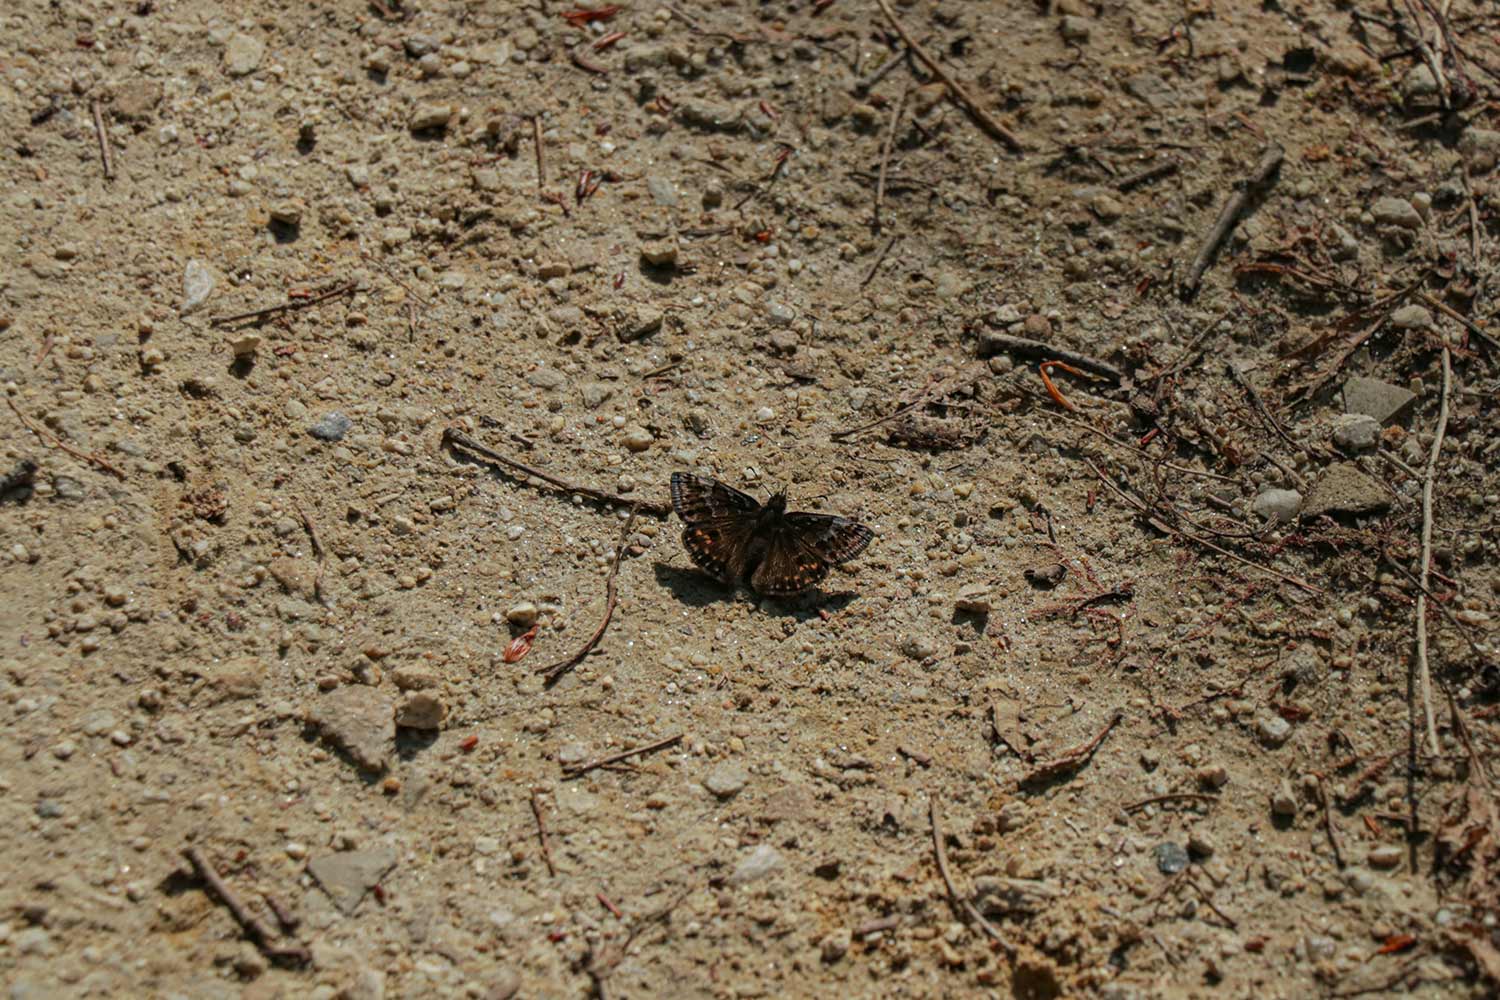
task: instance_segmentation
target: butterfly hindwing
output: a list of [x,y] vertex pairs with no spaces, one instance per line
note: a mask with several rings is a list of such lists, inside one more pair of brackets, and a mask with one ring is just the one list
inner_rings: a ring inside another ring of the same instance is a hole
[[752,575],[750,585],[755,592],[768,596],[791,596],[802,592],[814,586],[827,576],[832,565],[799,542],[792,530],[784,525],[767,547],[765,554]]
[[732,585],[744,576],[754,524],[752,520],[735,521],[727,520],[690,524],[683,530],[682,543],[697,567],[724,583]]

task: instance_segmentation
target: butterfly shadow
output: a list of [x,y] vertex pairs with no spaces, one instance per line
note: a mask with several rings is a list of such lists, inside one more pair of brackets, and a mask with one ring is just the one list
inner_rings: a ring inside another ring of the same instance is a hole
[[[704,607],[721,602],[732,603],[740,599],[742,588],[729,586],[709,577],[696,568],[684,568],[657,561],[653,566],[658,583],[673,594],[680,602],[695,607]],[[859,596],[855,591],[830,592],[815,588],[797,596],[784,598],[766,597],[745,591],[761,610],[771,614],[794,617],[800,621],[816,617],[819,609],[834,612],[841,610]]]

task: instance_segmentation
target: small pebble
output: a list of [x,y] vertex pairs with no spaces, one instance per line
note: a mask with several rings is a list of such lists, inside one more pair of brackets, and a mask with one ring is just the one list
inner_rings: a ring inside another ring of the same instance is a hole
[[342,413],[335,411],[324,415],[308,428],[308,432],[314,437],[324,441],[335,442],[342,440],[352,425],[352,421]]
[[1171,875],[1179,872],[1186,868],[1190,860],[1187,850],[1179,844],[1170,841],[1161,843],[1154,849],[1153,854],[1158,868],[1161,873]]
[[536,622],[540,613],[538,606],[530,601],[517,603],[506,611],[506,619],[512,624],[522,628],[528,628]]
[[749,775],[746,769],[736,762],[727,761],[718,765],[704,778],[703,786],[720,799],[729,799],[742,790],[748,781]]
[[1290,723],[1279,715],[1264,714],[1256,719],[1256,728],[1257,734],[1262,744],[1270,748],[1277,748],[1283,745],[1291,735],[1292,727]]

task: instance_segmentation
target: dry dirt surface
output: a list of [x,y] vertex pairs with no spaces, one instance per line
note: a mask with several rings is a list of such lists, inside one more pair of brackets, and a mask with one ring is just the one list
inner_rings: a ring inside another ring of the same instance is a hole
[[[59,997],[1180,997],[1492,996],[1500,979],[1497,435],[1494,250],[1500,14],[1474,0],[1064,0],[627,3],[607,8],[475,0],[229,4],[191,0],[12,0],[0,14],[2,459],[0,463],[0,819],[7,833],[0,893],[0,977],[11,1000]],[[713,583],[686,556],[666,485],[676,470],[869,524],[874,544],[807,595],[777,600]]]

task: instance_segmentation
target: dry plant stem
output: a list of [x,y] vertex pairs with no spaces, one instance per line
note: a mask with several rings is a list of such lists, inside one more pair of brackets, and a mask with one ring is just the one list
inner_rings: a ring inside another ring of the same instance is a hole
[[1202,793],[1171,793],[1155,796],[1133,803],[1124,807],[1124,811],[1131,812],[1149,805],[1165,802],[1178,801],[1198,801],[1212,803],[1220,802],[1220,796]]
[[1114,493],[1147,517],[1148,523],[1167,534],[1186,539],[1260,572],[1266,573],[1312,594],[1323,594],[1322,589],[1276,569],[1259,564],[1200,537],[1170,525],[1153,515],[1149,506],[1142,501],[1127,494],[1117,486],[1092,462],[1086,462],[1100,480]]
[[1025,148],[1016,136],[986,112],[974,98],[946,72],[940,64],[922,48],[896,17],[887,0],[876,0],[883,13],[913,54],[940,80],[947,86],[952,96],[980,125],[984,130],[1007,145],[1014,152],[1023,153]]
[[275,945],[277,935],[266,923],[251,910],[225,882],[199,848],[190,846],[182,852],[198,875],[226,906],[239,924],[268,958],[299,963],[306,963],[311,958],[306,949],[299,946],[285,947]]
[[855,92],[860,95],[866,94],[905,60],[906,54],[902,52],[895,52],[886,61],[865,77],[860,79],[855,85]]
[[1417,297],[1435,309],[1457,322],[1492,349],[1500,351],[1500,341],[1473,322],[1442,301],[1425,292],[1419,292]]
[[595,631],[578,651],[570,657],[538,670],[549,685],[586,658],[598,644],[607,630],[617,603],[618,595],[616,581],[620,564],[637,516],[637,511],[633,506],[621,533],[606,584],[606,605],[602,620]]
[[127,478],[124,472],[107,461],[92,454],[84,453],[43,430],[22,413],[11,398],[7,397],[6,401],[8,406],[26,428],[36,435],[45,443],[57,448],[78,459],[93,465],[114,475],[122,481]]
[[109,143],[102,116],[101,106],[97,100],[91,103],[91,111],[102,162],[104,177],[108,180],[112,180],[115,175]]
[[985,337],[986,343],[997,346],[1009,353],[1030,358],[1065,362],[1074,366],[1117,382],[1125,377],[1119,369],[1108,363],[1092,357],[1027,338],[989,332]]
[[881,227],[881,210],[885,194],[887,171],[897,129],[905,108],[910,91],[906,90],[902,94],[900,99],[891,116],[881,155],[874,206],[873,219],[874,229],[878,232]]
[[545,183],[545,176],[542,132],[540,122],[540,115],[536,114],[531,117],[537,173],[537,188],[539,193],[543,190]]
[[899,239],[899,235],[893,235],[884,246],[860,283],[860,289],[866,288],[872,280],[891,249]]
[[654,752],[675,745],[683,739],[683,734],[679,733],[672,736],[638,747],[571,767],[565,767],[564,779],[576,778],[599,768],[622,761],[634,756]]
[[1115,188],[1122,192],[1128,191],[1140,185],[1159,178],[1171,175],[1178,170],[1178,164],[1174,161],[1166,161],[1144,169],[1115,182]]
[[632,508],[653,516],[666,517],[672,512],[669,504],[633,500],[594,488],[577,485],[547,474],[502,455],[476,442],[461,432],[450,428],[445,430],[443,438],[445,443],[458,446],[509,468],[540,480],[568,493],[582,495],[603,503],[610,503]]
[[329,299],[353,293],[358,287],[356,282],[349,282],[307,299],[299,299],[273,306],[228,316],[216,317],[210,320],[210,325],[215,326],[252,319],[264,319],[281,313],[305,309],[323,302]]
[[1332,803],[1326,787],[1326,783],[1320,776],[1318,784],[1319,795],[1324,814],[1325,828],[1338,868],[1342,870],[1346,865],[1340,840],[1332,813]]
[[1253,175],[1238,188],[1225,204],[1192,264],[1182,286],[1184,296],[1190,296],[1197,291],[1203,275],[1212,259],[1231,232],[1253,193],[1268,182],[1278,169],[1284,157],[1284,150],[1278,145],[1273,145],[1264,151]]
[[1042,763],[1020,780],[1019,785],[1023,787],[1043,783],[1072,773],[1087,763],[1112,730],[1121,720],[1124,714],[1123,710],[1116,709],[1109,720],[1101,730],[1092,740],[1064,752],[1052,760]]
[[975,923],[985,934],[998,943],[1013,957],[1016,953],[1014,946],[983,916],[975,905],[967,897],[961,897],[957,891],[950,872],[938,810],[938,800],[936,794],[929,794],[929,813],[935,857],[938,869],[952,905]]
[[1424,476],[1422,502],[1421,555],[1419,591],[1416,601],[1416,654],[1420,695],[1422,703],[1429,752],[1436,756],[1440,751],[1431,699],[1431,685],[1427,635],[1426,609],[1430,564],[1432,556],[1433,504],[1433,485],[1445,435],[1451,394],[1451,351],[1445,346],[1442,351],[1442,392],[1438,420],[1433,443]]
[[530,798],[530,802],[537,828],[541,852],[545,864],[550,875],[555,877],[557,873],[551,855],[549,839],[539,792],[533,788]]

